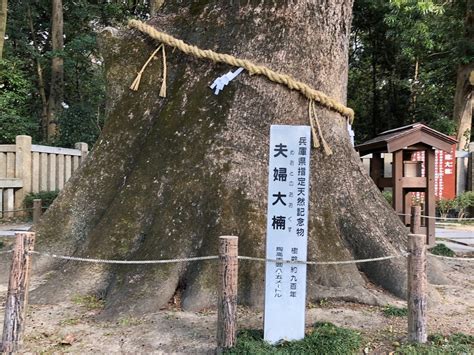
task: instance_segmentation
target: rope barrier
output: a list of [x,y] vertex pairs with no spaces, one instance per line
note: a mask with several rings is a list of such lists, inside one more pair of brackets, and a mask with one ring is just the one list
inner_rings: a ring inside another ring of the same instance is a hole
[[123,260],[101,259],[86,258],[58,255],[49,253],[34,251],[29,252],[33,254],[51,257],[66,260],[86,262],[96,263],[115,264],[156,264],[175,263],[193,261],[207,260],[211,260],[218,259],[218,256],[211,256],[197,257],[183,258],[163,260]]
[[7,210],[2,210],[1,209],[0,214],[3,213],[16,212],[27,211],[31,211],[35,209],[31,208],[25,208],[23,209]]
[[317,102],[321,105],[327,108],[339,113],[345,117],[352,123],[354,118],[354,110],[343,105],[336,100],[302,82],[298,81],[289,75],[278,73],[262,65],[256,65],[248,60],[237,58],[231,55],[219,53],[209,50],[203,50],[195,46],[187,44],[185,42],[163,32],[156,30],[155,28],[137,20],[130,20],[128,24],[130,28],[134,28],[165,44],[178,49],[187,54],[203,59],[208,59],[214,62],[219,62],[246,69],[252,75],[261,75],[265,76],[272,81],[287,86],[289,89],[298,91],[309,99]]
[[[474,218],[463,218],[459,219],[459,218],[446,217],[446,218],[434,216],[421,215],[420,217],[428,219],[446,220],[463,221],[474,221]],[[396,215],[403,216],[411,216],[411,214],[396,213],[398,214]]]
[[319,262],[315,261],[297,261],[274,259],[269,259],[253,257],[242,256],[238,256],[238,259],[244,260],[248,260],[266,262],[284,263],[293,264],[321,265],[328,265],[349,264],[362,263],[378,261],[387,260],[396,258],[405,257],[408,255],[407,253],[399,255],[393,255],[375,258],[367,259],[352,260],[340,261],[323,261]]
[[474,261],[474,258],[470,258],[454,257],[450,257],[438,255],[430,253],[427,254],[430,256],[445,259],[451,260],[462,261]]
[[[219,256],[210,256],[196,257],[172,259],[160,260],[124,260],[98,259],[77,257],[67,256],[35,251],[31,251],[30,253],[59,259],[75,261],[111,264],[158,264],[173,263],[208,260],[215,260],[219,259]],[[238,259],[245,260],[291,264],[323,265],[349,264],[370,262],[386,260],[403,257],[405,257],[409,254],[405,253],[400,255],[393,255],[375,258],[354,260],[338,261],[323,261],[319,262],[313,261],[304,261],[298,260],[294,261],[290,260],[271,259],[243,256],[238,256]]]

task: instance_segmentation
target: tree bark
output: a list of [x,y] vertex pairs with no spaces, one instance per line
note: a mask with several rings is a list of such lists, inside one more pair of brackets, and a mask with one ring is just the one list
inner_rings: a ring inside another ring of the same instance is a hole
[[457,74],[457,79],[454,103],[454,117],[457,127],[457,131],[458,149],[463,150],[468,150],[471,135],[473,110],[474,106],[473,103],[474,99],[472,94],[474,85],[474,63],[464,65],[460,65]]
[[165,0],[150,0],[149,5],[150,3],[150,16],[153,17],[155,16],[162,5],[163,5],[164,1]]
[[4,58],[3,57],[4,40],[6,32],[7,17],[8,5],[8,0],[0,0],[0,59]]
[[[474,63],[471,62],[466,64],[461,64],[458,66],[456,88],[454,102],[453,118],[456,123],[457,131],[458,149],[463,150],[468,150],[468,146],[470,141],[472,126],[472,118],[474,106],[473,90],[474,84]],[[472,42],[474,35],[474,0],[468,0],[466,4],[465,32],[464,39],[468,42]],[[467,49],[467,55],[469,55],[469,49]]]
[[[38,79],[38,91],[40,95],[42,107],[41,121],[42,133],[42,137],[47,137],[47,125],[48,103],[45,88],[45,83],[43,75],[43,69],[38,55],[35,59],[36,64],[36,68]],[[32,38],[34,50],[38,52],[38,44],[36,38],[36,33],[34,27],[33,20],[31,12],[31,8],[28,4],[27,13],[28,21]]]
[[[108,90],[106,125],[92,153],[44,216],[38,227],[40,249],[68,254],[119,259],[159,259],[217,254],[219,235],[238,235],[240,255],[263,256],[265,252],[268,141],[271,124],[308,124],[308,101],[298,93],[261,77],[242,73],[217,96],[208,87],[215,79],[233,68],[188,56],[177,50],[167,50],[168,90],[166,99],[158,97],[162,71],[160,60],[152,61],[141,78],[140,89],[136,92],[128,90],[139,69],[158,44],[136,31],[107,28],[101,36],[101,47],[105,59]],[[280,1],[242,4],[212,1],[184,5],[178,1],[166,1],[159,16],[148,23],[191,44],[248,59],[299,79],[343,102],[346,98],[348,65],[347,61],[352,1],[340,0],[323,4],[300,0],[284,6]],[[397,254],[406,249],[407,231],[367,174],[350,142],[344,117],[319,106],[318,113],[323,133],[335,154],[327,156],[317,148],[312,154],[308,260],[344,260]],[[107,299],[107,314],[117,314],[121,311],[147,312],[165,305],[178,289],[182,292],[182,306],[186,309],[199,309],[217,304],[217,274],[214,261],[154,266],[110,266],[60,263],[52,265],[44,261],[36,266],[40,270],[60,270],[35,292],[35,300],[49,302],[77,293],[99,292]],[[403,258],[374,263],[310,267],[308,271],[308,301],[326,297],[373,303],[380,301],[367,290],[365,276],[399,296],[406,296],[406,266]],[[239,268],[239,303],[261,307],[264,293],[264,264],[242,262]]]
[[46,127],[43,124],[43,130],[46,134],[47,143],[51,143],[57,133],[57,122],[58,116],[61,110],[61,105],[63,101],[64,89],[64,62],[62,56],[62,52],[64,48],[63,27],[63,11],[62,0],[52,0],[52,11],[51,34],[53,56],[51,64],[51,76],[49,92],[47,118],[45,123]]

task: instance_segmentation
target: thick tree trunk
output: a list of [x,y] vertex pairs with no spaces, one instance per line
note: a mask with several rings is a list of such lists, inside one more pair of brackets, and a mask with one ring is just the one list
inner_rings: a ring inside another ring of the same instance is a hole
[[57,54],[64,49],[63,26],[63,13],[62,0],[52,0],[52,18],[51,33],[53,56],[51,66],[51,73],[50,88],[48,100],[48,110],[46,120],[43,125],[43,131],[46,135],[47,141],[50,143],[54,138],[57,133],[57,119],[60,112],[63,99],[64,89],[64,61],[61,54]]
[[3,52],[4,42],[6,31],[7,18],[8,0],[0,0],[0,59],[4,58],[3,57]]
[[[453,116],[457,126],[458,149],[463,150],[467,150],[471,135],[472,125],[472,118],[474,106],[473,87],[474,89],[474,62],[459,65],[457,73],[456,91],[455,92]],[[466,13],[464,29],[464,41],[466,41],[466,49],[464,55],[467,57],[472,57],[472,41],[474,37],[474,0],[468,0],[466,4]]]
[[[102,135],[88,159],[43,218],[38,230],[39,250],[94,257],[121,259],[159,259],[217,254],[219,235],[239,235],[239,255],[263,256],[265,242],[268,143],[270,124],[308,124],[308,101],[296,92],[263,78],[242,73],[216,97],[209,87],[213,80],[233,68],[188,56],[177,50],[168,50],[168,91],[166,99],[158,97],[162,73],[160,60],[153,61],[144,73],[137,93],[128,89],[137,72],[158,44],[135,30],[120,31],[109,27],[103,33],[101,41],[106,64],[108,87],[108,119]],[[192,44],[254,61],[308,83],[341,101],[346,102],[348,44],[352,2],[343,0],[322,4],[307,0],[284,5],[279,2],[261,2],[257,5],[240,5],[209,1],[186,5],[166,0],[159,17],[149,21],[152,25]],[[320,149],[312,151],[312,167],[308,258],[312,260],[343,260],[397,254],[406,249],[406,230],[366,173],[348,137],[345,119],[330,110],[318,108],[323,133],[335,153],[328,157]],[[52,266],[58,271],[35,294],[35,300],[49,302],[73,294],[99,291],[107,298],[107,308],[113,312],[124,310],[145,311],[161,307],[180,289],[184,308],[196,309],[216,304],[217,270],[215,261],[181,264],[110,267],[94,264],[60,263]],[[376,303],[376,298],[367,291],[365,274],[374,282],[403,297],[406,291],[406,270],[404,258],[368,264],[312,267],[308,268],[308,301],[330,296]],[[264,264],[241,261],[239,267],[239,302],[250,305],[262,305],[264,285]],[[45,258],[36,265],[42,271],[52,267]]]
[[472,118],[474,106],[473,107],[474,99],[473,95],[474,79],[474,63],[464,65],[460,65],[458,69],[457,78],[456,89],[454,103],[454,117],[457,127],[457,132],[458,148],[461,150],[468,150],[468,146],[470,142],[472,123]]

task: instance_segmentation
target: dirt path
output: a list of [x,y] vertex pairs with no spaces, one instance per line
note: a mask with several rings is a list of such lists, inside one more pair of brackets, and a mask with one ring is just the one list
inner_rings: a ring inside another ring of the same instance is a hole
[[[98,320],[100,304],[79,295],[75,300],[65,300],[61,304],[47,305],[30,305],[27,320],[23,352],[56,353],[68,352],[75,353],[109,353],[113,352],[136,353],[187,353],[200,354],[213,353],[215,345],[216,321],[216,314],[214,310],[198,313],[185,312],[170,308],[140,318],[124,317],[111,322]],[[385,317],[382,312],[384,308],[350,303],[336,303],[322,302],[318,305],[310,305],[307,312],[307,325],[311,326],[314,322],[331,322],[339,326],[356,329],[361,332],[364,338],[364,348],[369,349],[371,354],[394,350],[393,344],[403,341],[406,336],[406,317]],[[474,335],[474,262],[445,261],[444,268],[453,285],[436,286],[439,295],[429,309],[429,332],[448,334],[459,332]],[[262,328],[262,313],[240,307],[239,312],[239,328]],[[0,324],[3,324],[3,307],[6,291],[6,282],[0,280]],[[5,273],[4,262],[0,266],[0,273]],[[33,280],[33,288],[41,280]],[[403,301],[398,300],[397,305],[403,305]]]

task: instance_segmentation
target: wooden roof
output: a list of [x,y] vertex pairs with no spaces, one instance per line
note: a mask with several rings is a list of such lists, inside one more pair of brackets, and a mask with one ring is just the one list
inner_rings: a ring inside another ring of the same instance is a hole
[[376,152],[389,153],[403,149],[406,149],[416,145],[430,146],[448,152],[451,150],[451,146],[458,141],[448,136],[420,123],[415,123],[413,124],[386,131],[379,134],[374,138],[356,146],[355,149],[359,152],[361,156]]

